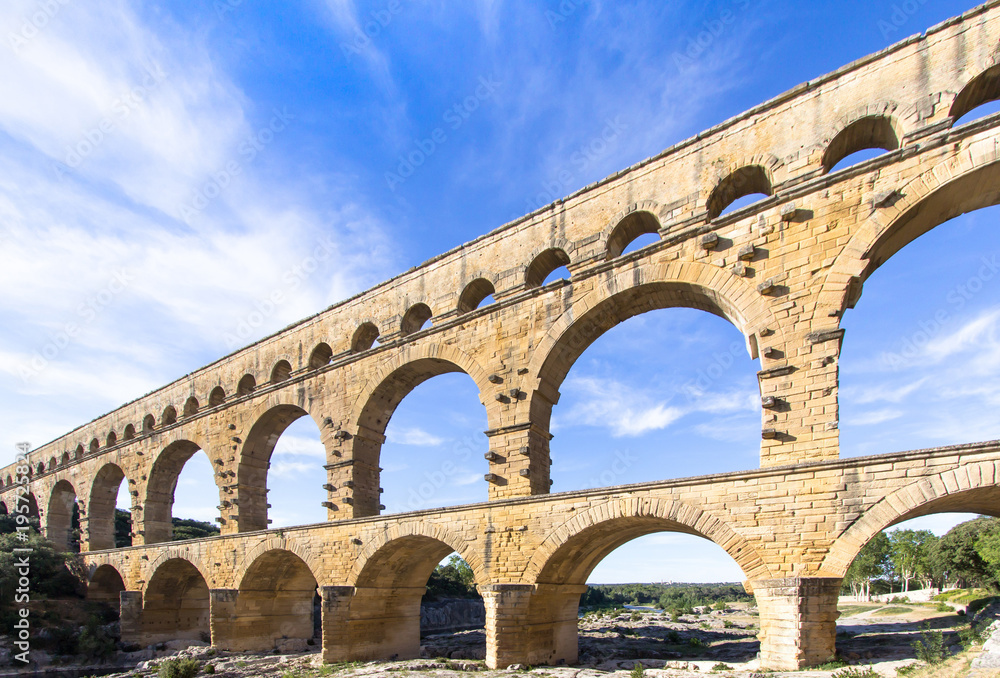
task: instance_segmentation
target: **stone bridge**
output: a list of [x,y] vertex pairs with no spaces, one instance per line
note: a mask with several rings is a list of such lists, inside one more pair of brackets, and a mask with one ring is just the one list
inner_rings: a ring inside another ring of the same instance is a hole
[[[494,667],[575,661],[577,601],[589,574],[602,558],[632,538],[658,531],[682,531],[715,541],[738,562],[760,605],[763,665],[783,669],[818,664],[833,654],[837,595],[842,575],[865,541],[893,523],[936,511],[999,513],[1000,442],[838,460],[838,360],[844,336],[840,318],[856,303],[870,274],[904,245],[952,217],[1000,202],[1000,113],[957,126],[964,114],[1000,96],[1000,3],[992,2],[793,90],[665,151],[169,384],[30,452],[27,464],[0,469],[0,509],[36,512],[49,539],[65,543],[76,501],[91,597],[120,602],[124,637],[146,642],[182,637],[209,637],[217,647],[270,650],[285,639],[311,638],[313,596],[322,595],[322,650],[326,661],[413,656],[419,649],[419,601],[433,566],[453,550],[469,561],[487,604],[487,662]],[[576,492],[550,493],[549,422],[565,375],[587,347],[604,332],[636,314],[669,307],[694,307],[726,318],[743,333],[750,357],[760,361],[761,423],[759,470]],[[484,504],[380,516],[379,457],[387,423],[399,402],[423,380],[459,370],[474,379],[487,414],[490,449],[482,466],[490,500]],[[328,523],[268,530],[267,472],[276,439],[292,421],[308,415],[320,428],[328,462],[311,481],[325,486]],[[200,448],[212,459],[219,496],[221,537],[171,543],[171,509],[177,476],[186,460]],[[133,547],[114,549],[114,506],[122,482],[132,494]],[[840,170],[841,159],[870,147],[887,153]],[[760,192],[765,199],[726,213],[737,198]],[[656,243],[622,254],[638,236],[656,233]],[[571,277],[544,285],[549,273],[565,264]]]

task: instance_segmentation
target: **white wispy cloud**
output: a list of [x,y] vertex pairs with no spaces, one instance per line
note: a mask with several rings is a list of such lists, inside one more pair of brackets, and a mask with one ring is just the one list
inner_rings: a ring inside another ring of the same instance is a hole
[[386,434],[387,440],[392,443],[403,445],[425,447],[435,447],[441,445],[446,440],[416,427],[399,429],[392,427],[391,422]]
[[851,421],[854,425],[864,426],[881,424],[905,416],[905,411],[898,409],[881,409],[867,412],[859,416],[854,417]]

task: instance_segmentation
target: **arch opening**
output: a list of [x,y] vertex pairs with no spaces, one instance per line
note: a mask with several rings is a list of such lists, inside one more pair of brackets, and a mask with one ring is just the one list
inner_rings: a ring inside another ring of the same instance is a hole
[[963,124],[973,119],[969,114],[990,103],[1000,99],[1000,64],[989,68],[971,80],[961,91],[953,103],[949,113],[950,117],[955,121],[954,125]]
[[124,581],[120,573],[111,565],[105,564],[96,568],[87,585],[86,594],[87,599],[96,602],[105,604],[120,613],[120,592],[127,590]]
[[110,463],[103,466],[95,476],[88,505],[88,546],[90,551],[118,548],[132,544],[132,534],[131,511],[120,517],[118,508],[123,490],[127,508],[131,508],[130,495],[123,470],[116,464]]
[[[452,501],[462,504],[482,481],[482,470],[472,466],[486,450],[485,436],[480,432],[486,429],[480,389],[460,366],[450,361],[436,358],[422,358],[404,365],[387,375],[368,397],[358,419],[358,433],[353,440],[353,492],[332,499],[335,504],[348,495],[352,500],[355,517],[379,514],[383,510],[376,487],[386,485],[385,502],[395,510],[413,510]],[[419,386],[426,397],[408,398]],[[394,416],[404,399],[408,401],[398,420]],[[452,378],[424,382],[443,375],[456,375]],[[432,427],[443,419],[446,424],[439,429]],[[390,456],[383,459],[383,444]],[[470,405],[470,395],[474,395],[476,405]],[[384,483],[381,466],[386,468]]]
[[461,293],[458,304],[458,309],[460,313],[467,313],[472,311],[485,304],[493,303],[492,295],[496,294],[493,283],[484,278],[477,278],[469,283]]
[[198,413],[199,407],[199,402],[197,398],[191,395],[186,401],[183,410],[183,414],[186,418],[194,415]]
[[[202,451],[199,445],[187,440],[179,440],[171,443],[161,451],[153,465],[146,486],[146,495],[143,504],[142,526],[145,545],[203,536],[205,532],[218,533],[218,527],[201,522],[218,516],[218,510],[214,508],[214,500],[219,497],[214,478],[214,472],[206,453],[194,456]],[[183,494],[180,507],[186,515],[175,518],[175,499],[179,488]]]
[[570,279],[570,275],[566,267],[572,262],[565,251],[559,248],[550,248],[538,254],[527,267],[525,275],[525,283],[530,288],[540,287],[555,279],[554,274],[566,269],[565,279]]
[[332,362],[333,354],[332,348],[325,342],[321,342],[311,352],[308,362],[309,369],[315,370],[325,366]]
[[250,394],[255,390],[257,385],[254,377],[250,374],[246,374],[239,380],[237,388],[237,396],[245,396]]
[[400,328],[403,335],[408,335],[419,331],[427,327],[432,317],[432,312],[429,306],[424,303],[416,303],[407,310],[402,319]]
[[54,485],[50,496],[48,508],[45,515],[46,521],[46,536],[60,551],[79,552],[80,548],[79,521],[79,510],[77,504],[77,496],[74,487],[66,480],[61,480]]
[[377,345],[377,341],[380,335],[378,328],[372,322],[363,322],[355,331],[351,340],[351,352],[358,353],[368,350]]
[[[420,657],[421,633],[421,604],[425,597],[432,576],[442,561],[455,552],[454,548],[437,538],[420,535],[410,535],[397,538],[385,544],[365,560],[355,580],[355,594],[348,623],[352,639],[364,640],[365,652],[371,655],[360,657],[373,659],[390,654],[397,654],[399,659]],[[476,568],[464,568],[472,586],[480,584]],[[485,657],[485,634],[482,634],[479,648],[472,647],[473,653]],[[485,607],[481,616],[485,624]],[[434,630],[425,626],[427,632]]]
[[90,454],[98,454],[100,447],[100,443],[96,437],[91,440],[89,447]]
[[142,626],[144,638],[150,643],[189,639],[211,642],[210,616],[210,598],[208,585],[199,570],[187,560],[174,558],[162,563],[152,575],[143,596]]
[[840,449],[843,457],[989,440],[1000,437],[1000,423],[995,416],[1000,390],[994,386],[1000,376],[996,336],[1000,335],[1000,306],[997,301],[1000,284],[1000,264],[991,253],[1000,251],[1000,232],[994,227],[1000,212],[1000,166],[988,167],[948,183],[905,211],[870,245],[861,278],[864,282],[845,303],[853,309],[841,321],[845,336],[838,363],[840,391]]
[[257,419],[247,436],[240,456],[237,478],[240,490],[239,503],[239,532],[267,529],[270,523],[268,505],[272,503],[279,509],[274,513],[275,527],[279,526],[326,521],[320,505],[326,498],[321,486],[325,480],[316,479],[316,474],[326,462],[325,447],[321,441],[319,428],[305,410],[295,405],[278,405],[268,410]]
[[708,200],[707,206],[709,219],[714,219],[726,213],[731,212],[770,196],[773,195],[771,182],[766,170],[761,165],[750,165],[736,170],[721,181],[713,190]]
[[635,248],[633,247],[642,236],[655,236],[655,238],[643,238],[643,242],[648,244],[659,240],[660,223],[656,216],[647,211],[634,211],[624,218],[615,226],[608,239],[607,246],[607,256],[609,260]]
[[75,459],[80,459],[84,456],[85,452],[84,448],[82,444],[78,444],[75,450]]
[[144,433],[148,433],[153,431],[155,427],[155,417],[151,414],[146,414],[143,419],[143,423],[142,427]]
[[127,441],[134,439],[136,434],[135,426],[130,423],[125,426],[123,433],[123,439]]
[[[741,591],[743,580],[768,577],[766,568],[753,549],[721,524],[691,519],[682,522],[669,518],[671,510],[653,507],[623,515],[616,510],[590,511],[580,515],[559,531],[566,537],[551,536],[538,550],[530,568],[537,572],[526,623],[541,632],[529,637],[528,661],[551,664],[633,657],[652,641],[676,655],[713,660],[713,649],[691,644],[691,638],[705,640],[698,628],[671,629],[652,622],[626,641],[608,647],[602,633],[580,632],[581,605],[589,608],[622,602],[653,608],[649,614],[658,616],[661,610],[676,614],[696,614],[698,604],[738,602],[748,608],[753,598]],[[651,584],[637,586],[636,582],[666,582],[716,582],[721,586],[709,594],[714,600],[699,600],[692,595],[678,596],[675,588]],[[726,638],[725,653],[745,655],[736,662],[755,658],[761,647],[751,634],[741,640]],[[629,599],[623,599],[614,584],[629,584]],[[747,616],[731,618],[746,626],[759,620]],[[707,527],[707,534],[691,525],[696,522]]]
[[279,360],[272,368],[270,379],[270,383],[275,384],[288,380],[291,376],[292,368],[290,364],[287,360]]
[[320,620],[316,618],[317,582],[308,565],[293,552],[277,549],[259,555],[245,572],[240,583],[235,615],[233,641],[227,643],[229,649],[249,651],[255,650],[296,651],[304,650],[308,644],[316,644]]
[[224,403],[226,396],[225,390],[221,386],[217,386],[212,389],[209,398],[209,407],[216,407]]
[[887,152],[898,150],[900,143],[892,120],[889,116],[875,115],[860,118],[850,124],[838,133],[830,143],[823,156],[823,169],[826,174],[852,165],[880,154],[876,151]]
[[176,409],[169,404],[164,410],[161,416],[161,427],[172,425],[177,422],[177,414]]

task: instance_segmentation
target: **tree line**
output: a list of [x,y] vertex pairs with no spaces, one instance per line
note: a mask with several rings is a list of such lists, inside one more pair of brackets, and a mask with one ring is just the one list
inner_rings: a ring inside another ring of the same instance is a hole
[[1000,519],[982,516],[955,526],[940,539],[928,530],[905,529],[879,533],[863,547],[849,568],[843,581],[843,592],[862,597],[898,591],[908,592],[913,584],[917,584],[916,588],[981,587],[996,591],[1000,589]]

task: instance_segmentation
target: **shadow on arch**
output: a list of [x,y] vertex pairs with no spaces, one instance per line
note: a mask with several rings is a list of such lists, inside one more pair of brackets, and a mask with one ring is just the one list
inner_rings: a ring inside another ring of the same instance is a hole
[[467,550],[459,536],[433,530],[423,534],[415,532],[393,537],[387,536],[372,543],[362,554],[350,579],[355,586],[345,621],[348,635],[346,644],[351,656],[345,660],[383,659],[387,657],[402,659],[419,657],[421,632],[421,601],[432,573],[442,560],[458,549],[474,573],[476,584],[481,587],[485,581],[482,564],[477,555]]
[[229,616],[230,622],[223,625],[217,624],[215,643],[232,651],[303,651],[310,645],[316,644],[319,628],[317,597],[317,581],[308,565],[297,555],[289,550],[275,548],[266,551],[253,560],[240,581],[233,614]]
[[114,566],[107,564],[102,564],[95,569],[87,584],[86,596],[88,600],[106,604],[118,612],[120,608],[120,593],[126,589],[123,577]]
[[182,558],[170,558],[159,565],[148,582],[143,596],[142,629],[143,644],[150,644],[179,639],[198,640],[209,643],[211,639],[210,618],[210,599],[209,588],[201,572],[190,562]]

